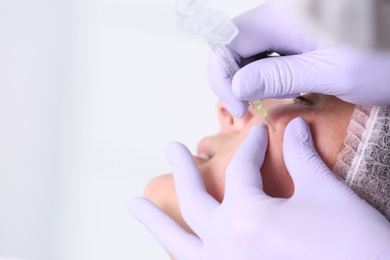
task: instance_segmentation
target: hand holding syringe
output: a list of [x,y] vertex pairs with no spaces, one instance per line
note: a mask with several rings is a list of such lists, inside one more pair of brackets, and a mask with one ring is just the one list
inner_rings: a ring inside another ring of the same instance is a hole
[[[240,68],[233,56],[226,46],[228,44],[233,40],[238,33],[238,28],[233,24],[231,20],[222,13],[218,11],[208,8],[207,5],[208,0],[178,0],[176,4],[176,13],[180,16],[176,24],[185,32],[192,35],[200,35],[204,37],[231,77],[233,77]],[[249,106],[255,108],[268,122],[274,129],[273,126],[267,117],[267,112],[263,106],[261,100],[246,101]]]

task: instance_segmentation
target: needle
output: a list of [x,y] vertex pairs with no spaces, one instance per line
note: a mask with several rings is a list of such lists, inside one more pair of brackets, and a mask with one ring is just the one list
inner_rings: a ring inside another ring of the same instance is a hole
[[274,131],[275,129],[275,128],[272,124],[268,118],[269,117],[264,117],[272,128],[273,128]]
[[265,118],[271,127],[275,130],[275,128],[270,121],[267,116],[267,112],[263,105],[261,100],[252,100],[247,102],[250,107],[256,108],[255,109],[259,114]]

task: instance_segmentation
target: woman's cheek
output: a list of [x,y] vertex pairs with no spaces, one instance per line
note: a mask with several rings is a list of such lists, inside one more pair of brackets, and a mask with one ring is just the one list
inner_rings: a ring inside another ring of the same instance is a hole
[[278,128],[282,131],[277,131],[269,132],[269,140],[268,147],[264,162],[261,168],[261,172],[263,184],[263,189],[266,194],[272,197],[285,198],[289,198],[293,194],[294,188],[293,182],[285,166],[282,150],[283,140],[283,136],[285,125],[279,125]]

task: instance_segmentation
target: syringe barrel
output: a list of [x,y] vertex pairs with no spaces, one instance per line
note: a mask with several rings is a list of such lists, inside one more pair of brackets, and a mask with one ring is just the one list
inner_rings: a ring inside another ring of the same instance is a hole
[[233,77],[235,74],[240,68],[231,52],[228,49],[225,44],[209,41],[209,44],[211,48],[222,64],[231,77]]

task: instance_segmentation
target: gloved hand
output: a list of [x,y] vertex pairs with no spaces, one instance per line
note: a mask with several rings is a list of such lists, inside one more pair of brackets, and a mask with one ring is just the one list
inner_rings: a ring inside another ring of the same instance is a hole
[[253,100],[290,95],[307,92],[322,93],[336,96],[345,101],[356,104],[377,105],[390,104],[390,51],[386,52],[382,51],[372,52],[342,47],[331,47],[322,43],[311,34],[307,33],[298,23],[291,12],[283,9],[276,1],[269,1],[237,17],[233,21],[239,29],[239,35],[228,45],[241,66],[251,61],[250,57],[268,51],[273,51],[286,56],[278,57],[271,57],[251,62],[237,72],[232,80],[226,72],[215,55],[211,52],[209,60],[209,79],[212,89],[223,102],[230,112],[237,117],[242,117],[247,112],[247,105],[241,100]]
[[294,195],[288,199],[272,198],[263,193],[261,176],[259,170],[263,162],[267,145],[267,130],[262,124],[254,127],[231,161],[226,172],[226,186],[224,199],[221,204],[207,193],[201,176],[197,169],[190,152],[180,143],[170,143],[167,147],[167,157],[172,167],[175,181],[175,185],[183,217],[197,236],[188,233],[155,205],[144,198],[137,198],[130,201],[128,208],[132,215],[137,218],[176,259],[345,259],[390,259],[390,225],[387,219],[361,199],[333,175],[320,158],[315,150],[308,126],[302,118],[296,118],[286,128],[283,148],[286,165],[293,179],[295,187]]

